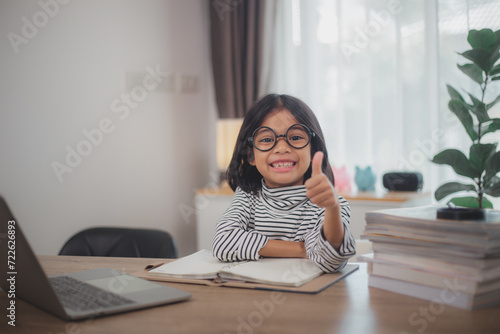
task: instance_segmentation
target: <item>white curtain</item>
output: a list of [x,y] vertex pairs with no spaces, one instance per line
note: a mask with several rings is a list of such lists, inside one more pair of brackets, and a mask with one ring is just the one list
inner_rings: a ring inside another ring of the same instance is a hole
[[424,177],[424,190],[432,192],[447,179],[457,179],[451,168],[432,164],[429,160],[437,153],[446,148],[455,147],[467,152],[470,144],[461,125],[447,107],[449,97],[446,90],[446,83],[472,91],[477,88],[455,65],[468,62],[456,53],[469,49],[466,38],[469,29],[500,29],[500,2],[495,0],[450,0],[430,1],[400,0],[278,0],[277,30],[271,86],[273,92],[291,94],[304,100],[316,112],[325,134],[332,165],[339,167],[345,166],[353,178],[356,166],[371,166],[377,176],[377,189],[382,190],[382,174],[391,171],[420,171]]

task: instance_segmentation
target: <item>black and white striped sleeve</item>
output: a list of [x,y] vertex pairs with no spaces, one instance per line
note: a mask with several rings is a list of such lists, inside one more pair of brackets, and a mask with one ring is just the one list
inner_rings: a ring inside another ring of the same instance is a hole
[[259,251],[267,242],[269,238],[248,227],[250,223],[254,218],[254,212],[255,210],[252,195],[245,192],[238,188],[236,191],[230,206],[223,215],[217,225],[212,247],[213,256],[222,261],[229,261],[256,260],[260,258]]
[[338,251],[326,240],[322,232],[324,217],[324,209],[321,213],[313,230],[305,236],[305,245],[308,258],[317,264],[324,272],[329,273],[341,270],[346,264],[349,258],[356,254],[355,240],[350,230],[350,208],[347,202],[343,197],[339,196],[341,208],[341,218],[344,225],[345,231],[343,242],[340,246]]

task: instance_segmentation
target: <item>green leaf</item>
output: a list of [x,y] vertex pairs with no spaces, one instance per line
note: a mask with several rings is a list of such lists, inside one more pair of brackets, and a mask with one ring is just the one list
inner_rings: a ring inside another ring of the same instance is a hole
[[477,197],[473,197],[467,196],[469,197],[456,197],[449,200],[447,204],[452,203],[456,205],[456,206],[474,208],[479,208],[479,203]]
[[485,168],[486,173],[485,174],[483,181],[486,185],[496,174],[500,172],[500,151],[499,151],[490,156],[490,158],[486,161]]
[[[490,188],[497,183],[499,183],[500,182],[500,178],[496,176],[492,176],[489,180],[484,182],[484,186],[483,189],[487,189]],[[485,180],[487,179],[485,178],[484,178]]]
[[500,60],[500,53],[498,53],[498,50],[497,52],[492,54],[490,58],[490,62],[491,66],[489,72],[488,70],[488,74],[490,73],[493,68],[493,67],[497,61],[499,58]]
[[488,133],[494,132],[500,129],[500,119],[498,118],[494,118],[496,119],[492,119],[488,122],[482,124],[481,127],[481,131],[483,136],[487,134]]
[[484,193],[485,193],[494,197],[500,197],[500,182],[496,182],[496,183],[491,184],[491,186],[486,189],[484,189]]
[[495,76],[497,77],[492,77],[491,80],[494,81],[500,80],[500,76]]
[[493,205],[487,198],[483,196],[482,201],[482,208],[484,208],[493,209]]
[[474,141],[479,137],[474,127],[472,116],[471,116],[467,107],[465,107],[463,103],[457,100],[451,100],[448,105],[449,109],[454,113],[461,122],[472,141]]
[[469,31],[468,35],[467,40],[471,46],[475,49],[481,48],[493,52],[496,44],[497,38],[494,32],[490,29],[483,29],[479,31],[474,29]]
[[[458,197],[450,200],[448,203],[452,203],[456,205],[456,206],[474,208],[479,208],[479,204],[478,199],[477,197]],[[492,204],[487,198],[483,197],[482,200],[482,207],[485,208],[493,208]]]
[[459,55],[461,55],[468,59],[472,61],[483,70],[483,71],[488,73],[491,69],[493,64],[491,64],[491,56],[492,56],[491,52],[485,49],[480,48],[476,48],[476,49],[469,50],[464,52]]
[[452,167],[457,174],[468,177],[472,179],[479,177],[479,173],[480,174],[461,151],[454,149],[448,149],[439,153],[433,158],[432,162],[439,164],[446,164]]
[[[493,46],[492,56],[490,60],[491,64],[494,65],[499,58],[500,56],[500,30],[499,30],[495,32],[494,33],[496,37],[496,41],[494,47]],[[500,72],[500,64],[498,65],[493,67],[489,72],[490,75],[495,75]]]
[[464,99],[459,92],[452,87],[453,86],[446,84],[447,90],[452,100],[457,100],[461,102],[465,103],[465,101]]
[[450,182],[440,186],[435,192],[435,198],[438,202],[439,201],[451,194],[454,193],[461,191],[476,191],[476,189],[474,185],[458,183],[459,182]]
[[500,52],[500,30],[495,31],[494,33],[496,37],[496,41],[495,46],[493,52],[494,54]]
[[469,92],[468,94],[473,104],[472,108],[470,109],[477,117],[479,122],[482,123],[486,122],[490,120],[490,118],[486,110],[486,105],[478,99],[471,94]]
[[490,71],[488,71],[488,73],[491,72],[492,69],[494,65],[498,60],[499,58],[500,60],[500,53],[497,51],[495,54],[494,52],[490,58],[490,65],[491,63]]
[[466,93],[468,94],[470,98],[473,103],[473,106],[475,106],[481,103],[481,101],[477,98],[471,94],[470,93]]
[[486,105],[486,110],[488,110],[493,107],[496,103],[500,101],[500,95],[498,96],[497,97],[497,98],[490,103]]
[[464,73],[477,83],[481,85],[484,81],[483,76],[483,71],[475,64],[466,64],[462,65],[457,65],[458,68]]
[[487,112],[486,106],[482,101],[481,103],[476,106],[475,105],[472,109],[472,112],[476,115],[480,123],[483,123],[491,120]]
[[497,65],[491,69],[491,71],[489,73],[490,76],[493,76],[500,73],[500,64]]
[[486,163],[489,159],[496,151],[497,144],[484,144],[479,143],[473,144],[470,148],[470,162],[474,167],[477,171],[481,172],[485,170]]

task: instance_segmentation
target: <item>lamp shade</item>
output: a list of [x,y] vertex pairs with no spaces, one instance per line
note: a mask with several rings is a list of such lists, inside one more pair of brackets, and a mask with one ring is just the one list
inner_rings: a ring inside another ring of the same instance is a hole
[[220,171],[225,171],[228,167],[230,163],[233,153],[236,142],[237,137],[239,133],[243,120],[241,117],[236,119],[218,119],[216,126],[216,144],[217,164]]

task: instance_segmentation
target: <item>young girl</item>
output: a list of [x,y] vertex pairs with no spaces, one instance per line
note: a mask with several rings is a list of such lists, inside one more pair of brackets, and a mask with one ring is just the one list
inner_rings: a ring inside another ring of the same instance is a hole
[[346,200],[336,194],[333,186],[334,179],[321,129],[315,116],[309,107],[299,99],[286,95],[270,94],[255,103],[246,114],[240,130],[228,172],[228,182],[235,192],[232,203],[217,225],[213,243],[213,255],[221,261],[257,260],[262,257],[291,257],[308,258],[313,261],[325,272],[333,272],[343,268],[349,258],[355,254],[355,242],[349,228],[350,209]]

